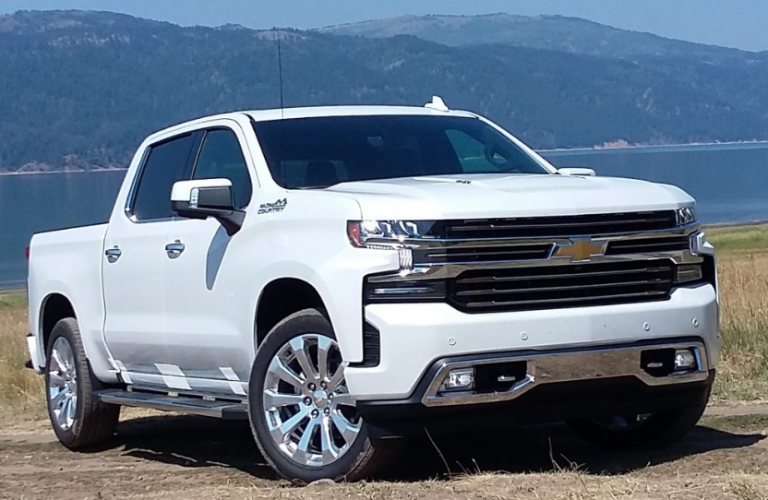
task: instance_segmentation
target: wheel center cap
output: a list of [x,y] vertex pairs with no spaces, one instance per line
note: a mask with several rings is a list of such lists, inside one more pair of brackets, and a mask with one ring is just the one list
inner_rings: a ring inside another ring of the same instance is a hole
[[328,396],[326,392],[322,390],[314,391],[313,397],[315,406],[321,409],[325,408],[328,404]]

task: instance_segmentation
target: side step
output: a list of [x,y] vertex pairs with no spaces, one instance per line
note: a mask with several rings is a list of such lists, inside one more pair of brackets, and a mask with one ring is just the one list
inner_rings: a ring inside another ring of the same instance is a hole
[[101,402],[126,406],[148,408],[164,411],[174,411],[229,420],[248,420],[247,406],[242,403],[227,401],[206,400],[200,397],[182,396],[171,396],[162,393],[142,392],[109,389],[97,392],[96,395]]

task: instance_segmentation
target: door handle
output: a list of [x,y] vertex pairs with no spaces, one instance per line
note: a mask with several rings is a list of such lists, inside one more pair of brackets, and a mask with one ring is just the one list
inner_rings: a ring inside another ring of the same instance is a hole
[[115,248],[107,249],[105,253],[105,254],[109,263],[115,263],[120,257],[122,253],[118,246],[113,247]]
[[180,240],[176,240],[175,242],[167,244],[165,247],[168,257],[172,259],[178,258],[183,252],[185,250],[185,246]]

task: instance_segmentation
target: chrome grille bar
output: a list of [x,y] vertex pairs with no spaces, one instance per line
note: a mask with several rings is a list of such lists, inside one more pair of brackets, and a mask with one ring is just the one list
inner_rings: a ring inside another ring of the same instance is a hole
[[671,261],[637,262],[593,263],[546,268],[536,267],[469,271],[449,282],[448,293],[449,300],[457,309],[467,311],[500,311],[560,307],[571,307],[586,304],[612,304],[638,300],[650,300],[668,297],[674,282],[675,267]]
[[675,212],[669,209],[668,211],[609,214],[598,214],[552,217],[543,217],[454,221],[445,221],[445,236],[449,238],[464,234],[474,238],[479,234],[494,237],[519,237],[542,236],[573,236],[592,235],[604,233],[634,233],[652,230],[673,230],[677,224]]

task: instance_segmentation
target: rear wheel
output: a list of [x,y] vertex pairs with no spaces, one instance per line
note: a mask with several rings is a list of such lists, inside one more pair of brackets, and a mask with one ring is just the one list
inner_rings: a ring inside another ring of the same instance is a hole
[[113,435],[119,419],[120,406],[103,404],[95,397],[94,392],[102,387],[102,383],[93,376],[84,351],[77,322],[71,317],[59,321],[53,328],[47,348],[47,365],[45,373],[46,395],[49,416],[55,433],[60,442],[68,448],[76,450],[95,446],[108,439]]
[[365,478],[381,468],[399,447],[399,443],[388,441],[373,441],[367,435],[365,425],[357,413],[354,399],[349,393],[344,376],[344,364],[330,322],[319,310],[309,309],[290,316],[277,325],[269,334],[259,349],[252,370],[249,391],[249,410],[252,429],[258,445],[264,457],[280,475],[294,481],[305,483],[321,479],[354,480]]

